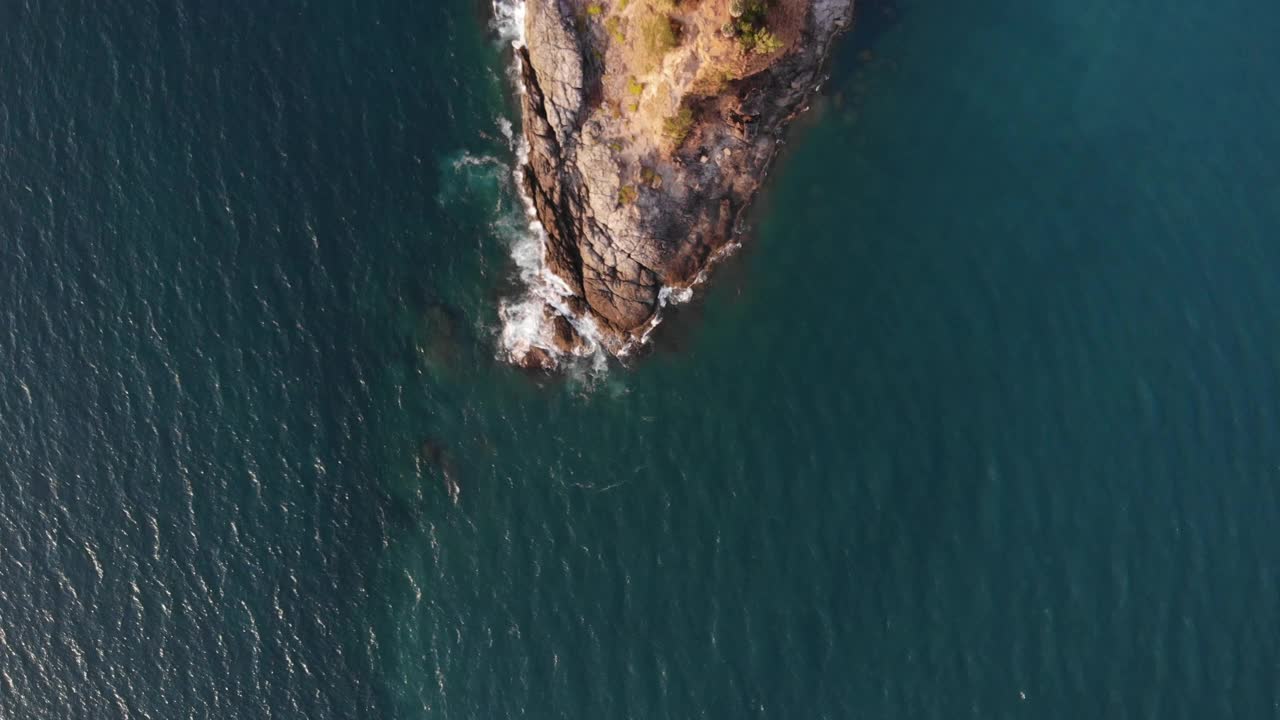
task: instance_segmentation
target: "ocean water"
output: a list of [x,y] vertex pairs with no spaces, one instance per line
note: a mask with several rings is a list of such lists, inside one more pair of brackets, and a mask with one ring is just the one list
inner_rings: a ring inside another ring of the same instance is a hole
[[797,125],[755,211],[743,249],[661,325],[644,357],[559,378],[526,375],[499,362],[500,304],[522,292],[513,252],[529,235],[512,179],[510,52],[486,2],[13,0],[0,9],[0,718],[1271,718],[1280,716],[1280,169],[1279,4],[1258,2],[864,0],[824,92]]

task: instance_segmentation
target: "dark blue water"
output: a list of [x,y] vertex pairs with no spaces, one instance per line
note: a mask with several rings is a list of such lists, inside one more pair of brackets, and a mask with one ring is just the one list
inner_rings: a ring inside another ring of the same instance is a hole
[[1280,463],[1280,94],[1280,4],[1094,0],[863,3],[825,94],[801,121],[758,206],[750,238],[695,301],[665,322],[649,355],[600,377],[534,378],[497,363],[498,303],[519,292],[509,250],[525,235],[503,120],[513,120],[506,57],[485,3],[316,0],[274,3],[16,1],[0,12],[0,718],[1263,718],[1280,716],[1280,608],[1276,606]]

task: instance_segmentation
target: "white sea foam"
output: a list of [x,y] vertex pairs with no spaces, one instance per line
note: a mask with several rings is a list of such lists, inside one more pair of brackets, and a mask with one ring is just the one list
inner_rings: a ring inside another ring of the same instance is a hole
[[476,156],[464,151],[457,157],[452,160],[451,164],[455,170],[461,170],[468,167],[472,167],[493,166],[502,167],[502,162],[497,158],[485,155]]
[[670,304],[676,305],[685,303],[692,299],[693,293],[692,287],[678,288],[665,286],[660,289],[658,296],[659,307],[664,307]]
[[524,46],[525,4],[523,0],[492,0],[493,18],[490,26],[496,31],[503,42],[511,44],[516,47]]

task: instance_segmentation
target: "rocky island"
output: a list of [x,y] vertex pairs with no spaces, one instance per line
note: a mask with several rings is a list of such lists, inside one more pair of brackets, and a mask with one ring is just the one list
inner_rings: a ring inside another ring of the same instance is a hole
[[740,215],[758,189],[789,121],[803,108],[821,81],[824,61],[833,41],[852,22],[853,0],[525,0],[524,42],[517,50],[521,65],[523,134],[528,148],[518,176],[541,229],[543,274],[553,291],[542,293],[540,331],[535,339],[509,348],[514,362],[527,367],[552,368],[558,357],[602,349],[621,356],[645,338],[668,295],[692,286],[719,250],[730,244]]

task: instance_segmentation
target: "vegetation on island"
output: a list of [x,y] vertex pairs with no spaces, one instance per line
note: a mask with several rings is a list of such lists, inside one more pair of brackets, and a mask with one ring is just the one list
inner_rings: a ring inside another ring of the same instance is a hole
[[[699,123],[690,99],[711,97],[723,93],[733,79],[740,76],[743,68],[754,66],[744,58],[734,61],[724,52],[735,45],[743,55],[770,55],[785,46],[775,31],[782,32],[788,20],[777,7],[779,0],[729,0],[729,18],[720,32],[729,42],[697,47],[698,57],[704,64],[684,87],[670,88],[669,83],[652,80],[651,73],[660,73],[664,59],[686,42],[684,22],[699,28],[705,15],[723,13],[724,6],[699,8],[703,0],[578,0],[576,18],[581,29],[599,46],[592,48],[595,72],[612,76],[606,83],[608,99],[605,103],[613,118],[620,119],[629,114],[640,115],[641,127],[657,123],[666,153],[682,147]],[[662,179],[650,169],[636,186],[653,188]],[[622,206],[634,201],[634,186],[628,186],[619,192],[618,201]],[[616,53],[617,67],[623,72],[605,70],[604,52]],[[667,110],[668,90],[677,97],[675,110]],[[657,82],[655,92],[649,92],[651,82]],[[651,113],[641,108],[652,106]]]
[[694,114],[691,108],[683,105],[676,113],[663,121],[663,136],[673,142],[674,146],[678,148],[688,136],[694,125]]
[[605,30],[612,38],[616,42],[621,44],[626,42],[626,36],[621,27],[621,20],[616,16],[611,16],[605,22]]
[[656,67],[665,55],[679,45],[679,37],[678,26],[675,20],[667,14],[656,13],[643,18],[641,25],[641,48],[643,62],[649,67]]
[[722,28],[722,34],[727,37],[736,39],[742,51],[758,54],[770,54],[783,48],[784,44],[768,26],[768,12],[773,0],[732,0],[730,8],[730,19]]
[[643,166],[640,172],[640,176],[643,183],[651,188],[658,189],[662,187],[662,176],[649,166]]

